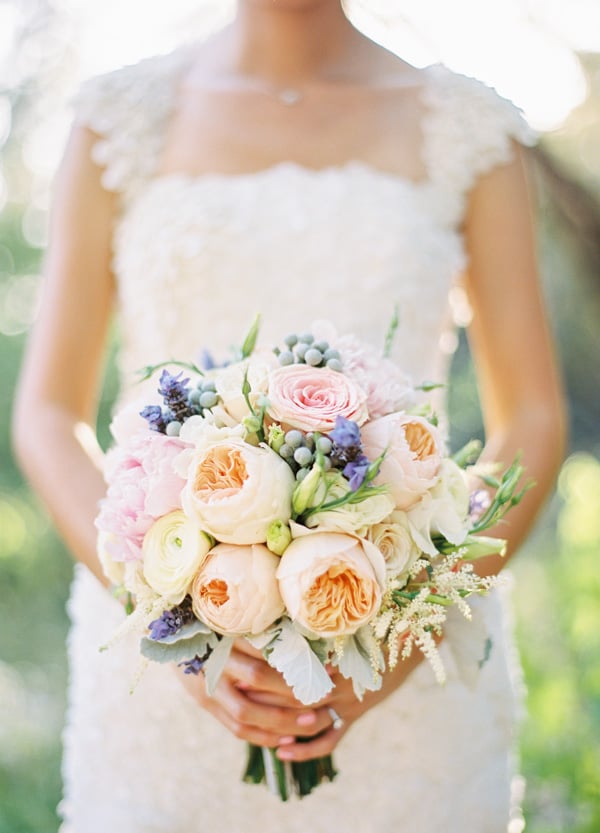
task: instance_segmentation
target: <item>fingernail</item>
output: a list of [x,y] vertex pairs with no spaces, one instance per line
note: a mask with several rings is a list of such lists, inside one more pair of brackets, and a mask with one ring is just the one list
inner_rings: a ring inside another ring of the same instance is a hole
[[302,713],[304,714],[299,715],[296,721],[298,725],[303,726],[308,726],[312,725],[316,722],[317,718],[314,712]]
[[244,691],[249,689],[251,687],[246,683],[238,681],[235,685],[238,690],[240,690]]
[[281,745],[285,745],[289,744],[294,743],[296,739],[295,738],[294,736],[284,736],[279,739],[279,744]]
[[293,760],[294,756],[291,750],[283,748],[278,748],[276,753],[278,758],[282,760]]

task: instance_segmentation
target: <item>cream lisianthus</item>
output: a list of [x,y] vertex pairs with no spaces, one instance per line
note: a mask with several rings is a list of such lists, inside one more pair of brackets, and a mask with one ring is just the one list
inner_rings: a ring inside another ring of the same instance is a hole
[[195,522],[191,520],[181,511],[177,510],[166,515],[156,521],[145,535],[142,548],[143,554],[143,575],[149,586],[158,594],[167,598],[170,603],[177,604],[185,597],[192,579],[199,569],[212,545],[212,541],[199,528]]
[[281,558],[277,574],[281,594],[291,619],[310,634],[321,637],[336,637],[355,633],[361,626],[371,620],[379,608],[385,580],[385,564],[382,554],[371,542],[340,533],[318,532],[306,534],[292,541]]
[[[323,531],[346,533],[361,537],[365,537],[368,530],[372,525],[380,522],[390,514],[394,508],[394,503],[390,495],[386,493],[376,493],[354,503],[348,502],[330,509],[325,509],[309,514],[306,518],[305,523],[308,528]],[[323,475],[319,486],[310,502],[311,507],[316,507],[321,503],[328,504],[353,493],[347,480],[337,472],[330,472]]]
[[284,606],[276,579],[276,572],[280,559],[262,544],[239,546],[228,544],[218,544],[210,552],[201,569],[193,580],[190,592],[194,614],[202,621],[218,632],[227,635],[257,634],[263,631],[284,613]]
[[450,459],[444,459],[441,464],[439,480],[429,493],[425,494],[407,513],[407,517],[410,529],[416,543],[425,552],[434,556],[438,551],[432,541],[432,535],[438,533],[445,537],[451,544],[460,545],[465,539],[470,529],[469,506],[469,493],[465,473]]
[[296,482],[289,465],[267,446],[254,447],[236,437],[220,441],[196,451],[192,456],[187,475],[187,483],[181,494],[183,508],[187,516],[194,519],[200,527],[221,542],[242,545],[266,542],[270,524],[275,520],[286,522],[291,518],[291,497]]

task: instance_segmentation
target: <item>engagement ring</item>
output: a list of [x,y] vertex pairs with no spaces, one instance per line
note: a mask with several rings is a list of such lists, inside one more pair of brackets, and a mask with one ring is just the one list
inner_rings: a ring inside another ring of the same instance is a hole
[[341,730],[345,724],[345,722],[337,712],[332,707],[328,707],[328,712],[332,720],[332,728],[335,730]]

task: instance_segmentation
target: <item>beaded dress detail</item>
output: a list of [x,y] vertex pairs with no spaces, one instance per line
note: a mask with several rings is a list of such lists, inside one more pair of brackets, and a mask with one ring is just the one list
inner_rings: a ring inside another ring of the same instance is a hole
[[[511,138],[529,144],[531,134],[513,105],[482,84],[438,65],[423,70],[423,98],[427,111],[422,127],[426,176],[419,183],[355,162],[314,171],[289,161],[252,174],[158,175],[158,165],[179,79],[189,60],[188,48],[89,80],[77,99],[77,119],[99,135],[92,154],[103,170],[103,186],[119,193],[119,210],[114,233],[114,271],[117,282],[121,346],[119,363],[124,401],[137,368],[169,358],[195,358],[203,345],[223,352],[246,331],[254,312],[261,311],[263,343],[278,343],[289,330],[308,329],[315,319],[329,317],[340,333],[351,332],[380,346],[395,303],[401,316],[392,355],[416,382],[444,377],[448,357],[443,348],[453,330],[449,300],[466,261],[461,228],[468,192],[480,175],[511,160]],[[303,801],[281,804],[263,788],[240,783],[245,747],[189,697],[169,667],[149,666],[133,695],[129,693],[137,652],[135,640],[125,639],[104,653],[98,651],[123,617],[122,609],[83,567],[78,567],[71,597],[70,698],[65,735],[63,833],[337,833],[508,833],[515,700],[504,608],[499,592],[473,602],[474,621],[451,616],[442,650],[449,681],[441,688],[425,662],[413,673],[405,685],[361,718],[344,737],[334,755],[341,775]],[[487,638],[493,643],[490,659],[482,664]],[[522,829],[514,819],[509,833]]]

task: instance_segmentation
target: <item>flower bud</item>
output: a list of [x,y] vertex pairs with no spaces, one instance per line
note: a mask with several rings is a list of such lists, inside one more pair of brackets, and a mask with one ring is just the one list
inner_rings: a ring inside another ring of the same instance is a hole
[[267,531],[267,536],[266,545],[270,551],[277,555],[281,556],[284,552],[291,541],[291,532],[289,526],[281,520],[274,520],[270,525]]
[[276,424],[272,424],[269,428],[268,439],[268,444],[277,454],[285,441],[285,433],[280,426]]
[[261,428],[261,420],[257,416],[253,415],[249,415],[243,418],[242,422],[248,433],[253,434],[258,432]]
[[321,480],[321,468],[315,463],[309,472],[298,484],[295,488],[292,497],[292,506],[293,512],[296,517],[300,516],[311,504],[311,502],[315,495]]

